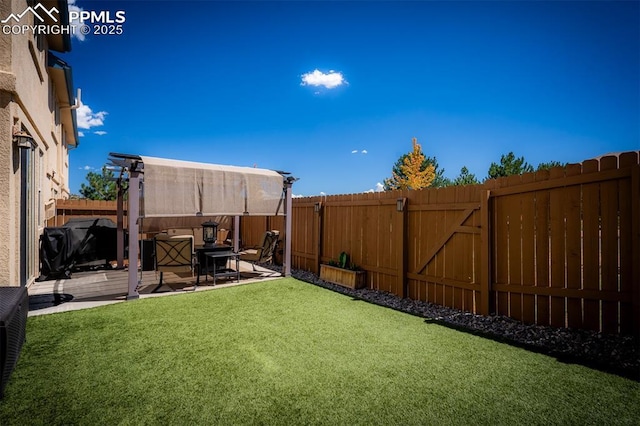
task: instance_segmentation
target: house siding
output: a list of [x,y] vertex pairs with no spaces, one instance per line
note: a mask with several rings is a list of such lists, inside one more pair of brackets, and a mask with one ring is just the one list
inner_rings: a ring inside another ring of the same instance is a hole
[[[75,129],[65,129],[60,118],[62,114],[75,114],[67,105],[61,105],[56,93],[57,89],[47,67],[49,37],[63,36],[46,36],[39,40],[30,33],[15,35],[0,34],[0,188],[4,188],[0,193],[0,286],[30,285],[39,274],[38,245],[46,222],[45,205],[59,198],[69,198],[68,167],[68,150],[63,137],[63,132],[72,132],[75,141]],[[22,236],[20,227],[22,182],[21,157],[20,149],[15,146],[12,135],[18,131],[26,131],[33,137],[35,148],[29,151],[27,201],[26,206],[27,232]],[[12,13],[20,13],[28,7],[27,0],[2,1],[0,8],[0,18],[4,19]],[[24,239],[26,243],[26,280],[21,283],[21,243]],[[22,18],[21,23],[33,24],[34,16],[27,14]],[[47,7],[55,6],[59,8],[59,2],[40,1]]]

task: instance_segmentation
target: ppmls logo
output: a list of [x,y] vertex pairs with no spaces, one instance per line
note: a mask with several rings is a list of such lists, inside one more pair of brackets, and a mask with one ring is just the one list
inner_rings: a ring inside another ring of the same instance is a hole
[[[45,14],[50,17],[53,21],[57,23],[58,19],[53,15],[53,11],[54,12],[59,15],[59,10],[54,7],[48,9],[39,3],[34,7],[28,7],[21,13],[17,15],[13,13],[8,16],[5,20],[0,21],[0,23],[5,24],[13,19],[17,23],[29,12],[34,15],[35,18],[41,22],[39,23],[44,23],[45,21],[41,14]],[[41,15],[35,10],[40,10]]]
[[[69,23],[64,26],[60,21],[60,11],[55,7],[48,9],[39,2],[33,7],[29,6],[21,13],[12,13],[4,19],[0,20],[2,27],[2,33],[8,35],[18,35],[30,32],[34,34],[75,35],[82,39],[88,34],[104,35],[111,34],[123,34],[122,24],[126,21],[125,11],[119,10],[114,13],[110,11],[98,11],[72,10],[68,11]],[[28,23],[28,14],[33,15],[33,26]]]
[[[44,34],[42,35],[55,34],[73,34],[73,28],[69,25],[50,25],[51,23],[56,24],[59,22],[59,10],[53,6],[50,10],[39,3],[33,7],[29,6],[23,12],[18,14],[12,13],[6,18],[1,20],[2,28],[2,33],[6,35],[17,35],[31,32],[35,35]],[[33,15],[33,25],[29,24],[28,17],[29,14]],[[50,19],[47,25],[46,17]]]

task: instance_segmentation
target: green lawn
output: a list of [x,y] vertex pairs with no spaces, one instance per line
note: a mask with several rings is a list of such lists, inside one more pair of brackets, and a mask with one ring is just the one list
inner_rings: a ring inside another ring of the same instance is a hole
[[640,418],[640,383],[580,366],[560,363],[556,359],[429,323],[423,319],[359,301],[290,278],[218,290],[134,301],[105,307],[29,318],[26,343],[0,405],[0,425],[223,424],[383,424],[492,424],[636,424]]

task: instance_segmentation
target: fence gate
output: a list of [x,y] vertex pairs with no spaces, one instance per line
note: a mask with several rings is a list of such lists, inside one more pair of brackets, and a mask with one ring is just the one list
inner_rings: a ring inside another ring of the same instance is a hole
[[410,192],[407,232],[408,258],[407,272],[408,286],[408,297],[473,312],[478,312],[480,300],[481,280],[481,205],[480,201],[481,186],[467,186]]

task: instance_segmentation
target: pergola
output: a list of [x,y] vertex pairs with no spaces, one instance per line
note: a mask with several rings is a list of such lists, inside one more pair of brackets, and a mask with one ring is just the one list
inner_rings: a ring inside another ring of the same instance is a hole
[[140,223],[143,218],[174,218],[183,217],[234,216],[234,250],[238,250],[240,216],[268,216],[285,215],[284,256],[284,276],[291,276],[291,228],[292,184],[296,179],[285,172],[254,168],[230,166],[116,153],[109,153],[109,160],[112,166],[121,169],[117,180],[118,190],[118,266],[122,266],[124,257],[124,239],[123,200],[125,185],[128,180],[128,223],[129,241],[128,300],[138,298],[138,268],[130,265],[136,265],[139,252],[138,238]]

